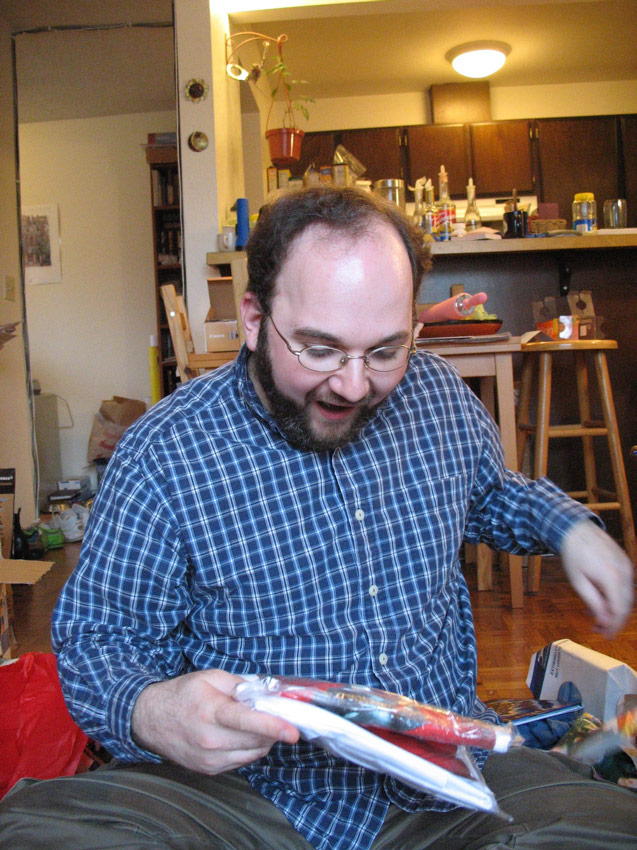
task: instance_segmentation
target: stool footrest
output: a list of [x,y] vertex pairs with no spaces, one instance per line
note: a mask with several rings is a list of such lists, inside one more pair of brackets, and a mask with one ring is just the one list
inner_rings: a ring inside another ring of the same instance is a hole
[[574,424],[564,425],[549,426],[548,433],[548,437],[571,437],[594,436],[608,436],[608,429],[605,427],[585,427]]
[[590,502],[585,501],[586,492],[576,491],[574,492],[568,492],[567,495],[575,499],[582,500],[583,505],[593,511],[612,510],[619,510],[621,506],[618,501]]

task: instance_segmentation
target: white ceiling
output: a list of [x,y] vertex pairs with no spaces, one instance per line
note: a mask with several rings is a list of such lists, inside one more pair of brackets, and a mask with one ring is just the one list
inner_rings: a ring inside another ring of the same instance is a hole
[[[603,80],[637,80],[637,20],[635,0],[468,0],[379,0],[265,10],[261,12],[237,11],[255,0],[228,0],[232,30],[253,29],[276,38],[283,31],[289,37],[284,54],[295,78],[309,80],[308,93],[315,98],[426,91],[430,85],[463,81],[445,60],[445,53],[456,44],[475,39],[494,39],[511,43],[512,50],[505,67],[490,79],[491,87]],[[33,121],[175,108],[172,28],[127,26],[112,30],[51,32],[17,35],[20,121]],[[162,23],[171,22],[171,0],[0,0],[0,14],[15,31],[76,25]]]

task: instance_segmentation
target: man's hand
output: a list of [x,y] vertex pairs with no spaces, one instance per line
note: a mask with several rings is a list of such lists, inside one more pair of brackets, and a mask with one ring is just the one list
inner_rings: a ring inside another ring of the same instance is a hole
[[564,569],[571,584],[586,604],[595,619],[597,630],[610,639],[625,623],[633,607],[633,565],[623,550],[602,530],[590,520],[585,519],[576,523],[565,535],[560,552]]
[[141,746],[169,760],[201,773],[214,774],[237,768],[264,756],[277,741],[292,744],[297,742],[300,734],[295,727],[283,720],[254,710],[231,697],[234,687],[243,679],[220,670],[207,670],[195,672],[148,686],[140,694],[133,709],[131,724],[133,738]]

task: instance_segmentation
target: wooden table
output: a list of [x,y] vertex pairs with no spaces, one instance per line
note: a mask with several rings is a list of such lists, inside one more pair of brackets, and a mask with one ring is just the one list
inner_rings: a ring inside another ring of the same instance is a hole
[[[447,359],[456,367],[462,378],[478,378],[480,387],[480,398],[498,424],[503,444],[505,463],[510,470],[517,471],[516,426],[512,355],[521,351],[520,337],[506,339],[493,341],[467,341],[427,340],[418,346]],[[507,553],[510,581],[511,603],[513,608],[523,608],[522,557]],[[492,588],[492,553],[483,543],[477,547],[478,577],[478,590],[484,590]],[[495,402],[497,397],[497,419]]]

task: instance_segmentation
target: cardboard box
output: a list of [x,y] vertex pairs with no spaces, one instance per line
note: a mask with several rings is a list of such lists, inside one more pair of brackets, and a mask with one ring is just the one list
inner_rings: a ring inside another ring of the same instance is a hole
[[267,167],[266,171],[267,189],[268,193],[276,191],[278,187],[278,181],[277,170],[276,166],[272,165]]
[[12,649],[14,644],[13,635],[13,626],[10,590],[9,584],[34,584],[52,567],[54,562],[47,561],[31,560],[5,559],[3,556],[0,560],[0,658],[9,660],[12,656]]
[[604,319],[595,315],[591,292],[586,291],[568,293],[568,300],[570,314],[560,314],[555,297],[546,297],[540,302],[533,302],[533,312],[536,329],[542,332],[552,339],[600,339],[604,337],[601,327]]
[[237,320],[223,320],[219,321],[206,321],[205,326],[205,344],[207,352],[226,351],[238,351],[240,347],[238,324]]
[[527,677],[527,684],[536,699],[541,699],[566,701],[572,698],[572,685],[578,690],[585,711],[605,722],[616,716],[618,700],[625,694],[637,692],[637,673],[626,664],[567,639],[561,639],[547,645],[532,656]]
[[206,318],[204,322],[226,320],[233,320],[237,318],[235,307],[234,293],[232,277],[208,278],[208,284],[209,300],[210,306]]
[[3,558],[9,558],[11,554],[12,542],[15,490],[15,468],[2,468],[0,471],[0,556]]

